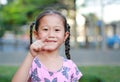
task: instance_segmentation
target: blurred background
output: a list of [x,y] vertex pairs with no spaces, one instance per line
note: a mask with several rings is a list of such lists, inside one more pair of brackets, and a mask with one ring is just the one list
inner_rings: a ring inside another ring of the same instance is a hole
[[[0,0],[0,80],[1,82],[5,82],[6,81],[2,81],[7,79],[7,81],[6,82],[8,82],[14,73],[17,68],[21,63],[26,55],[28,51],[29,45],[29,27],[32,22],[34,22],[36,17],[42,10],[51,8],[54,9],[58,10],[63,14],[66,16],[67,20],[71,27],[71,42],[70,40],[71,48],[71,55],[73,60],[80,68],[85,76],[87,73],[87,76],[83,78],[83,80],[89,77],[93,79],[97,76],[98,78],[101,73],[100,79],[101,78],[103,79],[102,80],[92,81],[94,80],[89,79],[89,82],[100,82],[104,81],[105,82],[120,82],[120,74],[115,74],[120,72],[120,15],[120,10],[119,12],[120,6],[120,0]],[[6,75],[2,75],[3,72],[9,69],[10,67],[13,71],[9,74],[7,71]],[[64,56],[63,52],[65,47],[61,46],[60,53]],[[108,76],[104,76],[103,77],[104,73],[108,73]],[[110,74],[111,71],[115,71],[114,74]],[[109,75],[114,75],[115,77],[110,76]],[[83,82],[88,82],[88,81],[80,81]],[[108,69],[110,70],[105,70]]]
[[[7,49],[9,45],[14,47],[21,46],[21,47],[17,47],[19,48],[23,47],[27,47],[29,43],[29,26],[31,22],[35,21],[35,17],[44,9],[52,8],[61,11],[67,18],[68,22],[71,26],[71,47],[76,48],[89,48],[102,49],[104,50],[109,48],[110,49],[120,49],[120,15],[119,17],[120,12],[118,11],[120,7],[120,1],[118,0],[69,0],[49,0],[51,1],[45,0],[20,0],[0,0],[0,50],[5,49],[4,47],[7,43]],[[22,45],[20,44],[25,44],[24,46]]]

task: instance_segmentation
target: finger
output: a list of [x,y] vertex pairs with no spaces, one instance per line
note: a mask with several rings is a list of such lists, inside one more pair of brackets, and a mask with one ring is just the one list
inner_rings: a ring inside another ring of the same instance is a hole
[[44,45],[44,42],[40,40],[37,40],[35,44],[36,47],[37,45],[39,49],[40,48]]
[[38,39],[40,40],[44,43],[47,39],[49,37],[45,37]]
[[46,44],[47,43],[40,41],[42,40],[39,40],[35,41],[35,42],[33,46],[35,51],[39,51],[43,50],[43,48]]
[[39,51],[39,48],[37,47],[36,46],[33,50],[37,52]]
[[42,46],[46,44],[47,37],[45,37],[38,40],[38,41],[41,45],[42,43]]

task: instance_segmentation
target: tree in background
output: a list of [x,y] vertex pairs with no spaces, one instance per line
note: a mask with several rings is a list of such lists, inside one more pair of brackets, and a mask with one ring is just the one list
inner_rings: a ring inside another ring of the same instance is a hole
[[[20,33],[20,27],[23,25],[28,24],[26,23],[30,22],[35,19],[36,15],[42,10],[46,8],[50,8],[49,7],[57,9],[68,9],[67,6],[69,4],[66,4],[66,1],[62,0],[8,0],[8,4],[1,6],[0,7],[0,32],[1,34],[0,35],[1,37],[4,33],[3,29],[4,30],[9,30],[14,32],[15,33]],[[70,2],[73,0],[69,1]]]

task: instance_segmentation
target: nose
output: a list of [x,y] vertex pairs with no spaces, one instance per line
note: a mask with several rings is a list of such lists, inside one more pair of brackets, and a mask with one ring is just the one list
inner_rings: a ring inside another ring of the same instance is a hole
[[50,30],[48,35],[50,39],[51,38],[54,38],[55,36],[55,35],[54,31]]

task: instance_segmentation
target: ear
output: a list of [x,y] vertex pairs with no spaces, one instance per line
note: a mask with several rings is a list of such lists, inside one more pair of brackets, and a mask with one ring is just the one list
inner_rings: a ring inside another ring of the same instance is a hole
[[69,32],[65,32],[65,36],[64,41],[66,41],[66,40],[70,34]]
[[39,39],[39,36],[37,31],[35,29],[34,32],[34,37],[37,39]]

